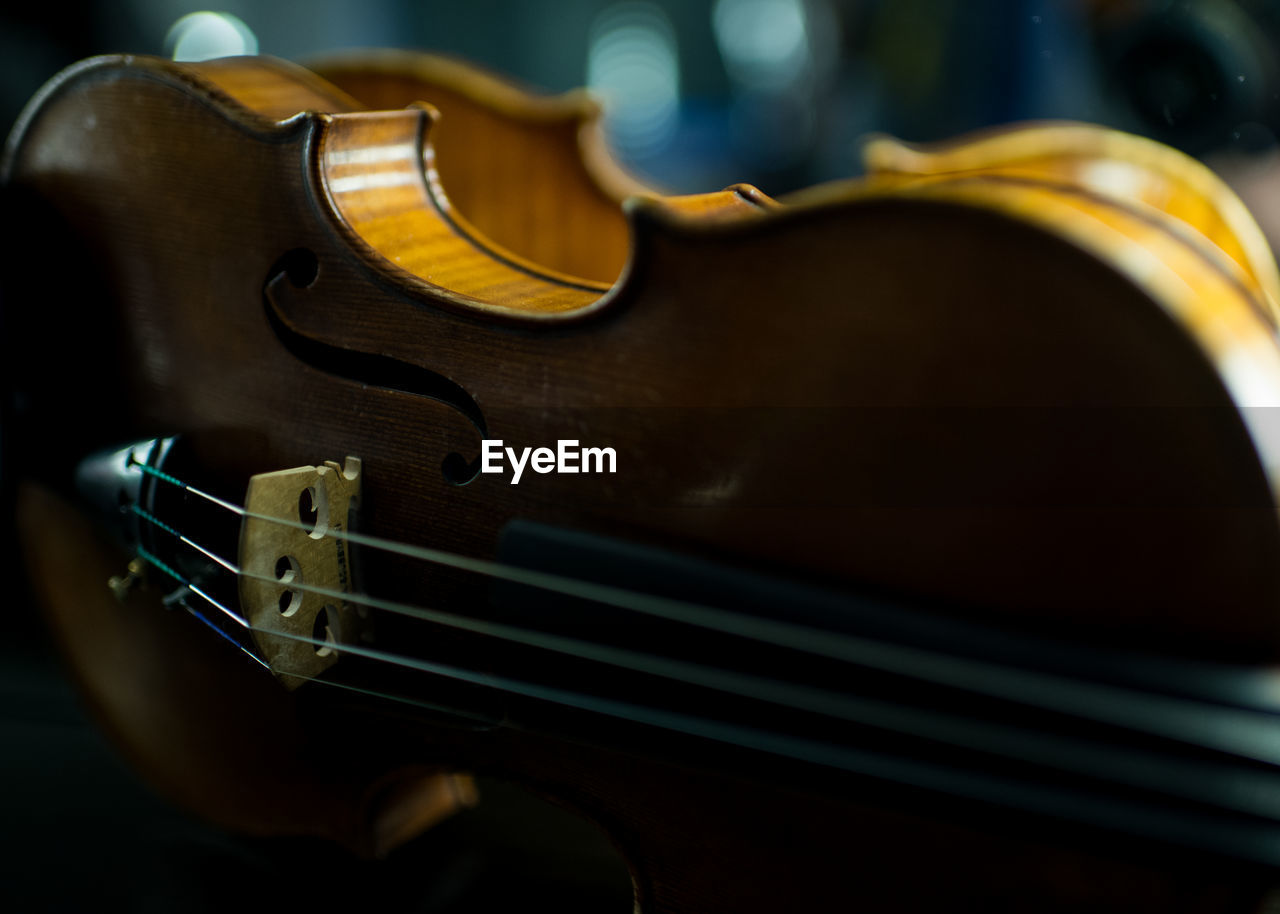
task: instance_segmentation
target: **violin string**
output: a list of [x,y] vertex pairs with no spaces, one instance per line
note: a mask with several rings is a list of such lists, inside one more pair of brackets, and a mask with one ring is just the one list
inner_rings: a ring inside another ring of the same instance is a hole
[[[968,749],[1142,788],[1280,821],[1280,781],[1265,773],[1232,771],[1226,783],[1214,765],[1164,758],[1151,753],[1110,746],[1095,746],[1078,740],[971,721],[951,715],[896,707],[885,703],[847,697],[807,687],[795,687],[823,702],[803,709]],[[336,647],[339,652],[576,709],[864,774],[854,763],[865,764],[876,754],[727,722],[459,667],[344,642]],[[334,647],[330,641],[253,625],[149,551],[138,548],[139,555],[250,632],[323,647]],[[493,724],[482,716],[333,680],[284,671],[284,675],[463,716]],[[757,693],[737,692],[772,703],[789,704],[785,693],[765,694],[760,687],[784,685],[748,675],[732,674],[739,682],[697,682],[712,688],[750,686]],[[246,650],[222,631],[221,637]]]
[[[132,512],[147,522],[157,526],[233,575],[360,605],[480,635],[619,668],[741,696],[799,710],[865,724],[888,721],[888,706],[849,698],[824,690],[765,678],[509,624],[494,622],[343,590],[294,581],[284,584],[276,577],[246,570],[223,558],[135,505]],[[218,602],[216,607],[243,625],[242,619]],[[201,590],[197,595],[210,600]]]
[[[339,689],[367,696],[414,706],[422,709],[444,714],[452,718],[461,718],[473,721],[482,726],[477,729],[494,729],[500,722],[484,715],[461,709],[406,696],[369,688],[358,686],[335,679],[311,676],[276,668],[273,672],[281,676],[306,682]],[[270,670],[270,665],[265,663],[255,656],[256,660]]]
[[[470,718],[492,724],[488,719],[465,711],[406,697],[360,687],[332,680],[314,677],[274,668],[197,610],[183,602],[188,612],[223,639],[251,658],[256,663],[269,671],[280,675],[344,689],[376,697],[408,703],[427,709]],[[304,639],[289,633],[255,626],[146,549],[139,547],[135,550],[140,557],[180,583],[185,590],[197,596],[218,610],[240,628],[248,632],[305,641],[318,647],[331,647],[330,642],[309,638]],[[183,542],[198,549],[204,555],[217,559],[215,555],[184,536]],[[218,559],[224,569],[232,570],[235,566]],[[162,525],[168,531],[177,533],[166,525]],[[350,650],[345,644],[339,649]]]
[[252,651],[226,633],[225,631],[210,620],[202,613],[192,607],[184,604],[189,614],[195,618],[227,642],[231,644],[267,670],[271,670],[271,666],[265,661]]
[[[843,719],[857,723],[883,725],[890,720],[889,705],[853,699],[824,690],[779,681],[536,630],[484,620],[327,587],[294,581],[282,586],[401,615],[526,646],[745,697],[799,710]],[[132,512],[144,520],[164,530],[235,576],[280,585],[278,578],[245,570],[208,549],[135,505]],[[258,629],[201,589],[192,588],[193,592],[208,601],[242,627],[255,631],[275,632],[271,629]],[[166,566],[161,569],[172,575],[177,574]],[[143,556],[152,562],[155,558],[148,553]]]
[[[1280,729],[1270,714],[1225,708],[1194,699],[1136,691],[1110,684],[1077,681],[1063,676],[962,657],[682,601],[399,542],[356,532],[329,528],[324,534],[373,549],[603,604],[654,617],[927,682],[1196,745],[1273,764],[1280,764]],[[253,512],[210,494],[145,464],[134,464],[141,471],[240,516],[312,533],[315,525]],[[422,612],[422,608],[396,604],[376,608]],[[335,596],[352,602],[352,596],[335,591]],[[219,563],[231,570],[235,568],[220,558]]]
[[[515,643],[778,705],[857,723],[919,734],[927,732],[947,742],[973,749],[995,751],[1042,764],[1059,765],[1070,748],[1041,737],[1028,741],[1023,735],[1004,727],[961,726],[939,715],[905,711],[888,704],[844,696],[824,690],[721,669],[511,625],[490,622],[330,588],[293,582],[287,586],[337,600],[343,600]],[[136,515],[178,537],[180,541],[235,575],[278,585],[278,579],[241,569],[135,506]],[[1083,759],[1095,771],[1114,769],[1115,757]],[[1131,767],[1130,776],[1138,783],[1144,783],[1149,775],[1145,765]],[[225,613],[231,614],[224,605],[217,605]]]
[[[783,645],[803,652],[825,654],[828,649],[822,642],[830,633],[802,626],[726,611],[678,600],[472,557],[347,530],[327,527],[323,535],[372,549],[556,593],[567,596],[766,643]],[[257,513],[213,495],[145,464],[135,463],[139,470],[241,517],[289,527],[312,535],[314,525],[290,519]],[[832,659],[859,662],[851,658],[833,654]]]

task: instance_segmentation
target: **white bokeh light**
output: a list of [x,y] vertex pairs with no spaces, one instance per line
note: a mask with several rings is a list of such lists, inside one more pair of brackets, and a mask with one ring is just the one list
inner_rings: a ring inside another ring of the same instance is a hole
[[712,12],[712,21],[717,44],[730,75],[738,82],[748,87],[762,89],[779,89],[794,83],[803,75],[810,53],[810,37],[805,7],[801,0],[717,0]]
[[166,38],[165,45],[174,60],[192,62],[230,56],[253,55],[258,52],[258,41],[252,30],[238,17],[224,12],[200,11],[183,16],[171,27]]
[[672,138],[678,121],[680,84],[677,50],[674,30],[666,14],[657,6],[644,2],[622,2],[609,7],[598,16],[592,26],[587,65],[587,85],[604,98],[606,105],[606,125],[614,142],[624,154],[636,157],[650,156],[662,150]]

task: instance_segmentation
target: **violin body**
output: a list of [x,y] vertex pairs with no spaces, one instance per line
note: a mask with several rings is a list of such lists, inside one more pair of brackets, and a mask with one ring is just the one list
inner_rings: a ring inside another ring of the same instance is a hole
[[[11,263],[28,278],[8,319],[14,377],[30,401],[18,525],[32,578],[85,691],[128,752],[170,796],[222,824],[263,834],[319,834],[380,853],[469,799],[436,773],[480,771],[515,780],[595,821],[621,849],[642,911],[771,911],[856,902],[866,909],[1249,910],[1272,884],[1267,867],[983,812],[910,785],[811,769],[686,732],[600,721],[587,710],[432,677],[407,687],[421,704],[402,708],[310,686],[290,691],[160,602],[159,585],[114,600],[102,583],[129,561],[57,487],[76,460],[105,446],[177,435],[210,488],[234,493],[255,475],[357,455],[363,467],[359,528],[385,540],[493,560],[512,521],[528,521],[832,589],[907,596],[937,613],[1098,646],[1242,663],[1275,659],[1280,542],[1270,449],[1243,391],[1280,391],[1280,355],[1261,268],[1202,264],[1176,236],[1129,211],[1097,215],[1098,201],[975,175],[963,186],[895,179],[811,191],[783,205],[746,186],[694,198],[661,198],[592,152],[587,109],[563,104],[516,116],[516,95],[486,106],[479,76],[431,86],[410,65],[332,64],[331,80],[263,58],[185,65],[124,56],[87,62],[57,78],[27,110],[7,149],[4,177],[11,208],[33,228]],[[453,631],[377,623],[376,645],[454,667],[608,694],[615,680],[585,666]],[[393,553],[361,550],[359,574],[368,590],[398,601],[462,612],[490,602],[490,580]],[[616,452],[616,473],[480,473],[486,439],[521,450],[571,441]],[[1132,247],[1176,249],[1185,260],[1142,268],[1193,290],[1186,304],[1102,243],[1097,223]],[[628,679],[617,692],[677,708],[679,693]],[[474,158],[447,146],[451,101]],[[803,664],[790,657],[769,674],[802,678]],[[66,384],[66,365],[93,383]]]

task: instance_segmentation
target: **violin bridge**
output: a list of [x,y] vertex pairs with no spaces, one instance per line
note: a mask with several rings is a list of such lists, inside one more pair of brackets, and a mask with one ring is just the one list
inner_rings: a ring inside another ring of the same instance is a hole
[[333,462],[252,476],[245,499],[246,515],[242,523],[239,549],[241,605],[265,660],[284,684],[292,689],[330,667],[340,657],[342,644],[360,641],[365,612],[343,598],[352,592],[350,547],[344,536],[360,497],[361,461],[348,456],[343,467]]

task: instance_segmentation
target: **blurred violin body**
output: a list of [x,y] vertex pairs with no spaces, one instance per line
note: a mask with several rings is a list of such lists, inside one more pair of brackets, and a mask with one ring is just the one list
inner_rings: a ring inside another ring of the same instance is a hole
[[1207,171],[1157,144],[1080,125],[1031,126],[932,151],[874,141],[866,178],[774,200],[749,185],[692,197],[665,197],[629,177],[606,157],[588,100],[537,98],[462,65],[414,55],[371,55],[302,68],[261,57],[181,64],[140,57],[95,58],[61,74],[32,102],[7,146],[3,177],[9,216],[27,229],[8,252],[8,361],[24,409],[16,419],[19,531],[33,583],[84,689],[129,755],[173,798],[222,824],[262,834],[322,834],[370,854],[384,852],[473,798],[464,771],[509,777],[597,822],[627,858],[641,911],[776,911],[839,904],[888,911],[950,906],[1047,910],[1248,910],[1267,896],[1280,833],[1265,665],[1280,655],[1280,524],[1275,505],[1280,436],[1267,420],[1280,392],[1276,265],[1246,211]]

